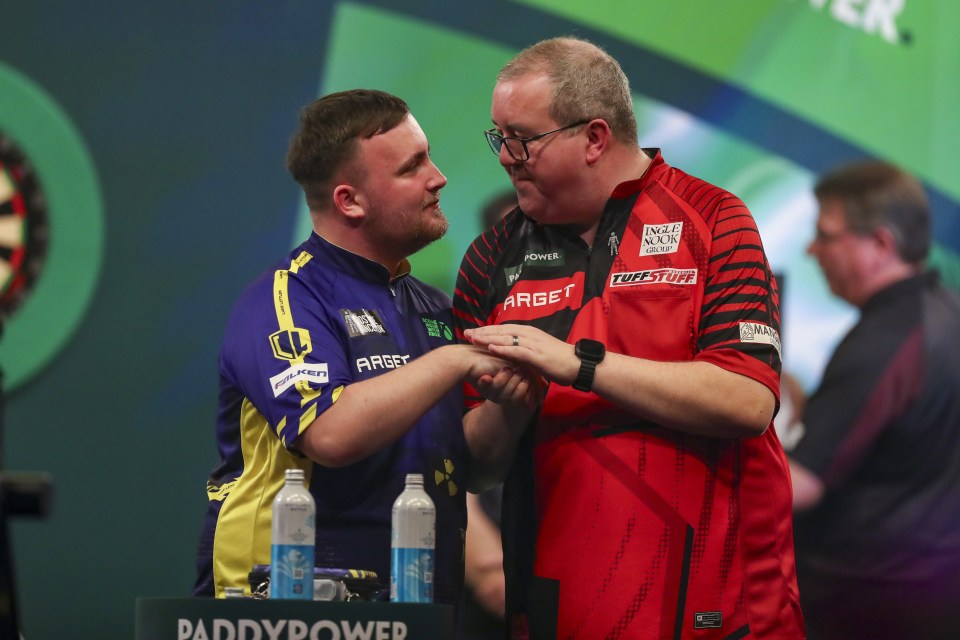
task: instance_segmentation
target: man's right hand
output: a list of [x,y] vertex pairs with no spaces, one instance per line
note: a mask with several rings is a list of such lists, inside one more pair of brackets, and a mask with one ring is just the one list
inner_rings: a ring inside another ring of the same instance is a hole
[[470,360],[466,379],[484,399],[506,406],[513,405],[528,410],[534,410],[541,404],[547,383],[540,376],[497,357],[484,347],[464,345]]

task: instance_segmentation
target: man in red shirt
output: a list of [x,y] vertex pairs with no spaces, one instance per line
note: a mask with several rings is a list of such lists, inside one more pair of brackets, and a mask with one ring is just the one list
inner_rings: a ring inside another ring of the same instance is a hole
[[639,148],[628,81],[616,61],[593,44],[569,37],[543,41],[521,52],[499,74],[492,101],[493,125],[485,136],[514,184],[520,207],[473,242],[462,262],[453,305],[460,336],[546,378],[551,383],[539,417],[525,435],[505,486],[503,518],[508,620],[513,638],[764,638],[790,640],[804,637],[794,570],[789,476],[782,448],[771,426],[779,391],[780,349],[777,293],[751,213],[736,196],[667,165],[658,150]]

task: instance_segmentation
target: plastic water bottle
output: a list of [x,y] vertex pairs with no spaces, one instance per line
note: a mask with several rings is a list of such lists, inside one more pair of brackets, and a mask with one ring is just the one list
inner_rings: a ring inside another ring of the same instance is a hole
[[434,503],[424,490],[422,474],[406,474],[405,489],[395,501],[392,509],[391,564],[390,598],[392,602],[424,602],[429,603],[433,601],[433,580],[436,512]]
[[316,510],[314,500],[304,484],[304,471],[300,469],[288,469],[285,473],[285,484],[273,501],[272,518],[270,599],[313,599],[314,571],[315,526]]

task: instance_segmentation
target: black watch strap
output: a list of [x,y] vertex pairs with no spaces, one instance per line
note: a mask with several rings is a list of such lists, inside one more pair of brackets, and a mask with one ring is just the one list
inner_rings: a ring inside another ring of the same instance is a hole
[[580,391],[587,392],[591,390],[595,374],[597,363],[585,359],[581,359],[581,363],[578,375],[572,385],[573,388]]
[[572,385],[574,389],[585,392],[589,392],[592,388],[597,365],[604,359],[605,353],[605,348],[603,343],[589,339],[580,339],[575,346],[575,352],[582,362],[577,376]]

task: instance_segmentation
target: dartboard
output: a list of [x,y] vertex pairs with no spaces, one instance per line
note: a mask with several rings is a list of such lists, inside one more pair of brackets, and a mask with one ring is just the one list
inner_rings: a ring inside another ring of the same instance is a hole
[[48,237],[48,226],[45,200],[40,182],[29,160],[13,142],[0,131],[0,319],[10,316],[26,298],[40,277],[46,253]]

